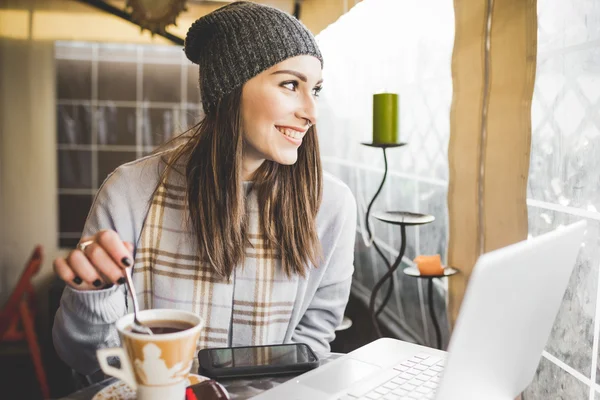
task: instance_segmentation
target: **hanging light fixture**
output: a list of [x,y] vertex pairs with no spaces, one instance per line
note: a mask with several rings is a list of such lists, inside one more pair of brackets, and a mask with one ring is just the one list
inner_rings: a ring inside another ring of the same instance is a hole
[[165,33],[165,28],[169,25],[176,25],[176,19],[182,11],[187,11],[186,0],[127,0],[126,5],[126,9],[131,12],[132,19],[136,23],[143,29],[147,29],[153,33]]

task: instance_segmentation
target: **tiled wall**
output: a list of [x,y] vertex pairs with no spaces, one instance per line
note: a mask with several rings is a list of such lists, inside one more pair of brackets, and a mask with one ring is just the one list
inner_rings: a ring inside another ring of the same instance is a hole
[[582,219],[588,220],[588,231],[566,294],[534,380],[526,394],[526,399],[600,399],[600,375],[598,371],[598,344],[600,320],[600,310],[597,306],[600,296],[598,281],[600,256],[600,2],[593,0],[538,0],[538,49],[537,72],[532,108],[532,143],[528,193],[529,229],[533,236]]
[[[351,187],[359,206],[353,293],[367,303],[372,288],[386,271],[386,266],[374,249],[364,244],[369,240],[360,233],[366,210],[382,179],[384,168],[382,150],[362,146],[360,142],[370,142],[372,137],[372,95],[383,90],[400,93],[400,138],[407,146],[388,150],[389,172],[387,181],[371,212],[382,210],[399,210],[427,213],[435,216],[435,222],[425,226],[407,228],[407,248],[402,264],[394,276],[396,290],[380,320],[401,339],[431,345],[435,345],[435,334],[429,317],[426,283],[403,274],[402,269],[410,265],[415,256],[421,254],[441,254],[445,260],[447,241],[447,144],[449,136],[449,113],[452,93],[450,64],[454,32],[454,15],[451,1],[437,2],[433,5],[415,1],[365,0],[317,36],[324,56],[324,89],[322,93],[318,127],[325,170],[339,177]],[[375,239],[391,262],[396,258],[400,245],[400,228],[372,220]],[[437,280],[435,287],[434,303],[442,326],[444,344],[448,339],[448,324],[445,312],[446,282]],[[384,285],[380,297],[387,291]]]

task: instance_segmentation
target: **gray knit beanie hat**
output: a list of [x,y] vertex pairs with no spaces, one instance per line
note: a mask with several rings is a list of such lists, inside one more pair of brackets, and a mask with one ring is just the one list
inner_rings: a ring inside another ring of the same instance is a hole
[[275,8],[247,1],[238,1],[225,6],[196,20],[189,29],[185,40],[184,51],[189,60],[199,65],[200,77],[199,81],[203,106],[206,114],[212,112],[221,98],[263,71],[284,60],[300,55],[310,55],[319,59],[323,66],[323,59],[313,36],[307,28],[293,16]]

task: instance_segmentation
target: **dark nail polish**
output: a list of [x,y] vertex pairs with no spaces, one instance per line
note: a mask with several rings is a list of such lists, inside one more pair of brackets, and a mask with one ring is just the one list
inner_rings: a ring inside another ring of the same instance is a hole
[[102,285],[102,281],[99,279],[98,279],[94,281],[93,284],[96,287],[100,287]]
[[82,283],[82,279],[80,277],[76,276],[73,280],[74,283],[78,285],[80,285]]
[[122,277],[118,279],[117,282],[120,285],[124,284],[125,282],[126,281],[124,277]]
[[121,261],[123,265],[125,265],[127,267],[131,266],[131,260],[127,257],[123,257]]

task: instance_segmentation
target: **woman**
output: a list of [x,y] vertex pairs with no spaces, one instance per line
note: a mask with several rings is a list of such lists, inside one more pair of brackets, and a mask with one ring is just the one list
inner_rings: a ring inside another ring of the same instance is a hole
[[202,316],[206,323],[199,342],[199,348],[298,342],[306,342],[317,352],[327,352],[336,326],[340,323],[350,291],[356,218],[356,205],[350,190],[341,181],[322,173],[316,131],[316,98],[321,87],[322,58],[313,36],[297,19],[273,8],[249,2],[235,2],[197,20],[186,35],[185,51],[188,58],[199,65],[201,94],[205,117],[183,145],[121,166],[105,180],[88,215],[80,245],[65,258],[55,259],[55,271],[67,284],[53,327],[54,344],[60,356],[76,371],[87,375],[99,369],[94,350],[119,345],[114,322],[130,311],[124,286],[124,268],[134,265],[133,278],[141,308],[178,308],[191,310]]

